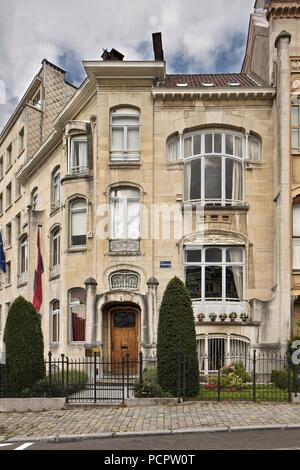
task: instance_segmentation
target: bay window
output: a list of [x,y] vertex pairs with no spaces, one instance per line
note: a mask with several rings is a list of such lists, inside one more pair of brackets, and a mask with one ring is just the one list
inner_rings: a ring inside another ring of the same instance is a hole
[[28,269],[28,240],[27,236],[25,236],[21,239],[19,247],[19,274],[27,273]]
[[85,199],[77,199],[72,201],[70,205],[70,247],[82,246],[86,245],[86,216],[87,210],[86,203]]
[[111,111],[110,116],[110,161],[138,161],[140,158],[140,111],[134,108],[118,108]]
[[60,274],[60,227],[56,227],[51,231],[50,236],[50,278],[58,277]]
[[227,247],[202,247],[187,246],[185,249],[185,282],[192,299],[231,301],[242,301],[244,296],[244,251],[242,247],[235,246]]
[[60,172],[59,168],[53,172],[52,177],[52,205],[53,209],[59,208],[60,207],[61,193],[61,181]]
[[51,343],[55,343],[53,344],[59,343],[59,334],[60,330],[59,326],[60,320],[60,304],[59,300],[53,300],[51,304],[51,313],[50,311],[51,319],[50,317],[51,326],[50,324],[51,330]]
[[69,291],[69,304],[70,326],[70,342],[81,342],[85,341],[85,333],[86,311],[86,294],[85,289],[81,288],[74,288]]
[[138,251],[139,247],[140,229],[140,192],[138,189],[130,188],[120,188],[111,190],[110,199],[110,229],[111,251]]
[[69,174],[84,174],[88,173],[88,151],[87,138],[86,134],[81,136],[72,137],[70,142],[69,159]]

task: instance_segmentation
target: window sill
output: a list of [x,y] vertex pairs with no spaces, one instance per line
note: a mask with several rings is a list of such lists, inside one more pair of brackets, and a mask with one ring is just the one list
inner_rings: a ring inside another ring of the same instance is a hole
[[141,167],[142,163],[139,161],[116,161],[112,162],[109,162],[109,167],[112,168],[119,169],[133,168],[137,168]]
[[93,178],[92,174],[89,172],[90,173],[82,174],[69,174],[65,175],[65,177],[61,179],[61,184],[64,182],[82,180],[89,180]]
[[57,274],[49,277],[49,281],[53,281],[59,279],[60,278],[60,274]]
[[6,207],[5,211],[9,210],[12,206],[12,203]]
[[10,244],[6,246],[5,249],[6,250],[8,250],[12,248],[12,245]]
[[5,284],[4,288],[5,287],[6,288],[11,287],[12,284],[11,283]]
[[5,172],[7,174],[10,170],[12,168],[13,164],[11,163],[8,167]]
[[60,347],[60,343],[50,343],[50,348],[59,348]]
[[17,158],[20,158],[25,151],[25,147],[23,147],[19,152],[17,156]]
[[29,283],[26,281],[25,282],[19,283],[18,282],[17,288],[20,288],[25,286]]
[[246,161],[245,164],[245,170],[251,170],[257,168],[261,168],[262,166],[262,162],[260,161]]
[[142,256],[142,252],[141,251],[135,252],[126,252],[123,251],[119,252],[108,252],[108,256]]
[[87,343],[84,341],[70,341],[69,344],[71,346],[83,346]]
[[20,194],[15,198],[15,202],[16,202],[21,198],[21,194]]
[[182,206],[182,210],[184,210],[185,206],[192,206],[192,210],[196,210],[198,206],[202,208],[206,211],[214,210],[227,211],[248,211],[250,206],[246,203],[227,205],[222,205],[217,203],[215,204],[210,203],[201,201],[186,201],[181,204]]
[[68,248],[67,253],[76,253],[85,252],[87,251],[87,247],[85,246],[83,247],[72,247]]
[[56,208],[51,207],[50,210],[50,217],[54,216],[54,215],[60,211],[60,206],[58,207],[54,207]]

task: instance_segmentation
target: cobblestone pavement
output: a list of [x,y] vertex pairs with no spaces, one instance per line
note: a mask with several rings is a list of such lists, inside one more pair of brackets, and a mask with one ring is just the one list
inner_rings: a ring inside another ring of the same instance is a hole
[[25,439],[31,436],[41,437],[45,436],[58,436],[76,434],[87,434],[121,432],[142,432],[198,428],[208,428],[242,426],[283,425],[300,424],[300,405],[287,403],[258,403],[242,402],[236,403],[230,402],[191,402],[172,406],[161,405],[142,407],[106,407],[78,408],[55,411],[15,413],[0,413],[0,434],[6,438],[16,437]]

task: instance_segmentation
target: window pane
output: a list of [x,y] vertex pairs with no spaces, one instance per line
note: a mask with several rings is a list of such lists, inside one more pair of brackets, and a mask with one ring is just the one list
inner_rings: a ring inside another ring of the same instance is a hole
[[137,201],[128,201],[127,210],[128,211],[127,216],[127,231],[128,229],[127,238],[130,239],[138,239],[140,235],[139,230],[139,202]]
[[190,137],[184,139],[184,156],[191,156],[192,154],[192,138]]
[[139,124],[139,117],[137,116],[126,116],[118,115],[116,116],[112,116],[112,124],[115,126],[123,126],[125,125],[134,126]]
[[260,147],[258,142],[250,138],[248,142],[248,155],[250,159],[254,161],[258,161],[259,159],[259,149]]
[[85,341],[85,307],[83,306],[77,305],[79,306],[72,306],[71,309],[72,331],[72,341]]
[[134,150],[138,151],[140,147],[139,138],[139,128],[134,128],[130,129],[129,127],[127,135],[128,137],[128,143],[127,141],[128,150],[134,151]]
[[242,164],[239,162],[229,158],[226,158],[226,199],[234,201],[242,201]]
[[231,135],[226,135],[225,138],[225,153],[231,155],[233,155],[233,136]]
[[53,321],[52,328],[52,341],[55,342],[59,342],[59,314],[54,314],[52,317]]
[[223,367],[225,362],[225,340],[222,338],[209,338],[208,341],[208,370],[210,371],[214,371],[218,369],[218,367]]
[[190,162],[190,177],[188,182],[187,180],[187,184],[189,184],[190,190],[190,195],[189,199],[192,200],[196,200],[201,199],[201,159],[195,159]]
[[298,149],[299,147],[299,130],[297,129],[292,129],[292,148],[294,149]]
[[121,128],[113,128],[112,131],[112,148],[111,146],[112,151],[123,151],[124,149],[124,130]]
[[235,155],[238,157],[242,158],[242,142],[243,142],[241,137],[235,137]]
[[187,249],[186,252],[186,261],[189,262],[201,262],[201,250],[199,249]]
[[300,204],[294,204],[293,207],[293,236],[296,237],[300,236]]
[[214,134],[214,152],[217,153],[222,153],[222,134]]
[[291,114],[291,122],[292,126],[299,126],[299,109],[300,109],[297,105],[297,107],[292,107]]
[[218,266],[208,266],[210,267],[205,267],[205,297],[208,298],[222,298],[222,267]]
[[75,288],[77,289],[72,289],[70,292],[70,301],[73,303],[79,303],[85,305],[85,301],[86,297],[85,289],[79,288]]
[[84,210],[74,211],[74,206],[72,206],[71,219],[71,239],[72,245],[84,245],[86,242],[86,211]]
[[205,153],[212,153],[212,134],[205,134]]
[[293,269],[295,269],[300,270],[300,238],[294,238],[293,241]]
[[194,135],[193,138],[193,154],[195,155],[199,155],[201,152],[201,135]]
[[221,157],[206,157],[205,160],[205,199],[221,199],[221,180],[222,182],[221,173]]
[[243,298],[243,271],[242,267],[238,266],[235,266],[231,267],[226,267],[226,298],[229,299],[237,299],[242,300]]
[[85,141],[73,141],[73,151],[72,166],[75,167],[79,167],[86,166],[87,162],[87,142]]
[[226,261],[229,262],[235,263],[238,262],[243,262],[243,249],[238,247],[231,247],[226,250]]
[[186,286],[189,292],[192,299],[197,298],[201,298],[201,267],[197,266],[189,266],[187,267],[186,268]]
[[179,143],[178,139],[175,139],[168,142],[167,147],[168,161],[176,161],[179,156]]
[[218,248],[209,248],[205,250],[205,261],[208,262],[222,262],[222,250]]

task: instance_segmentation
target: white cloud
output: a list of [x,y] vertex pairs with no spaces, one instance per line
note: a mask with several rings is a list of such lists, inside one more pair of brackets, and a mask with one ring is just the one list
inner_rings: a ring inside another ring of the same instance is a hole
[[[151,43],[151,32],[161,31],[163,35],[163,45],[169,73],[174,71],[174,65],[181,57],[187,65],[188,70],[196,72],[205,71],[215,71],[217,67],[217,52],[221,47],[230,53],[233,38],[240,34],[246,37],[249,15],[253,8],[254,0],[150,0],[66,0],[0,0],[0,78],[6,85],[7,105],[0,105],[0,128],[14,105],[8,102],[12,97],[21,97],[39,68],[43,57],[58,64],[58,57],[66,51],[75,51],[79,61],[83,59],[99,59],[102,53],[102,49],[114,47],[122,52],[127,60],[153,57],[149,53],[150,49],[144,49],[137,47],[142,43],[147,42]],[[238,70],[241,60],[241,54],[233,51],[234,62]],[[237,44],[237,50],[241,51],[241,44]]]

